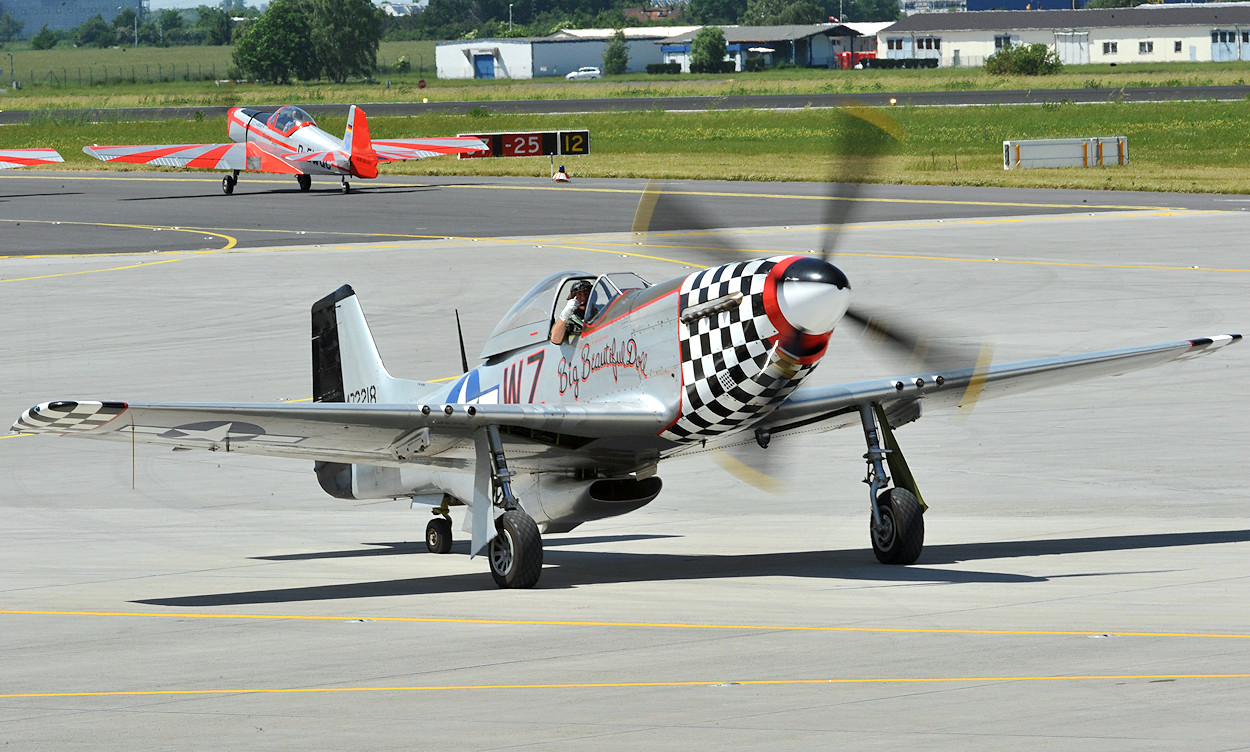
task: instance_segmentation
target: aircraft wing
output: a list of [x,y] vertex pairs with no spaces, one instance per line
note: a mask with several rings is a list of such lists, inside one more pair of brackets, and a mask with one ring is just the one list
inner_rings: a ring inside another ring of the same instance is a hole
[[261,172],[298,175],[304,172],[283,159],[260,148],[256,143],[243,143],[112,146],[90,146],[82,148],[85,153],[103,161],[154,165],[158,166],[199,168],[221,170],[257,171]]
[[759,427],[775,432],[794,430],[858,410],[858,406],[876,402],[888,408],[917,402],[927,412],[934,409],[957,407],[970,408],[980,400],[1103,376],[1113,376],[1170,362],[1202,356],[1240,340],[1241,334],[1229,334],[1155,345],[973,367],[939,374],[923,373],[837,385],[799,389]]
[[602,438],[658,434],[671,418],[641,404],[627,403],[572,405],[384,405],[340,403],[263,403],[241,404],[188,403],[150,404],[98,401],[54,401],[34,406],[20,415],[10,430],[21,433],[40,433],[158,444],[180,448],[396,466],[472,440],[476,428],[495,424],[507,435],[533,439],[542,444],[569,443],[576,445]]
[[371,144],[377,155],[378,163],[419,159],[443,155],[475,152],[488,150],[488,146],[476,137],[443,137],[441,138],[409,139],[391,139],[373,140]]
[[0,149],[0,169],[59,163],[64,161],[61,155],[53,149],[41,148],[33,149]]

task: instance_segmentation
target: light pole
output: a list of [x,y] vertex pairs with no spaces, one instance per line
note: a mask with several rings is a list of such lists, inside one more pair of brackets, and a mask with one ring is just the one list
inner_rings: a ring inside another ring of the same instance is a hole
[[13,53],[9,51],[8,55],[10,62],[10,87],[14,88],[15,79],[14,72],[14,62]]
[[508,7],[509,13],[509,32],[511,33],[513,29],[513,4],[509,3]]

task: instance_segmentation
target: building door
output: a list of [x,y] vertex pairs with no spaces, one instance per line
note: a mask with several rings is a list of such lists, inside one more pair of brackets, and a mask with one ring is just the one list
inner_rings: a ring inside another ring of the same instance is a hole
[[1060,60],[1064,64],[1071,64],[1076,65],[1089,64],[1090,60],[1089,49],[1089,32],[1055,32],[1056,50]]
[[1236,42],[1237,32],[1230,30],[1216,30],[1211,33],[1212,46],[1211,53],[1212,62],[1218,62],[1236,60],[1238,53]]
[[495,78],[495,70],[494,59],[492,55],[474,55],[474,77],[481,79],[491,79]]

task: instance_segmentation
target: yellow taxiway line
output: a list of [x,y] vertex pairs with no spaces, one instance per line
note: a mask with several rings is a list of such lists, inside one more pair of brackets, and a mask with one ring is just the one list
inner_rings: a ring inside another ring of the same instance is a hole
[[1019,676],[903,677],[865,677],[751,680],[747,679],[631,682],[442,685],[427,685],[380,687],[324,687],[126,690],[65,692],[9,693],[0,694],[0,699],[75,698],[103,697],[274,694],[321,694],[403,692],[453,692],[495,690],[564,690],[751,686],[937,684],[976,684],[1038,682],[1102,682],[1147,681],[1151,682],[1206,679],[1240,680],[1250,678],[1250,673],[1224,673],[1220,674],[1114,674]]
[[476,625],[549,626],[598,628],[636,628],[659,629],[847,633],[953,635],[1096,637],[1173,638],[1250,639],[1250,634],[1228,633],[1122,631],[1043,630],[1007,630],[883,627],[813,626],[762,624],[717,624],[661,622],[631,622],[556,620],[525,620],[431,617],[368,617],[357,615],[245,614],[229,613],[90,611],[0,609],[0,615],[25,616],[69,616],[147,618],[351,622],[466,624]]

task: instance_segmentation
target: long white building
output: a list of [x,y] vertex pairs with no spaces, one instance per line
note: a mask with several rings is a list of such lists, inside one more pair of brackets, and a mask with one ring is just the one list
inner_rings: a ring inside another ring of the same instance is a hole
[[941,67],[978,67],[1003,46],[1040,43],[1055,48],[1064,64],[1108,63],[1121,64],[1131,63],[1250,60],[1250,3],[1189,5],[1146,5],[1130,8],[1075,10],[1003,11],[919,14],[907,17],[878,33],[878,58],[937,58]]

